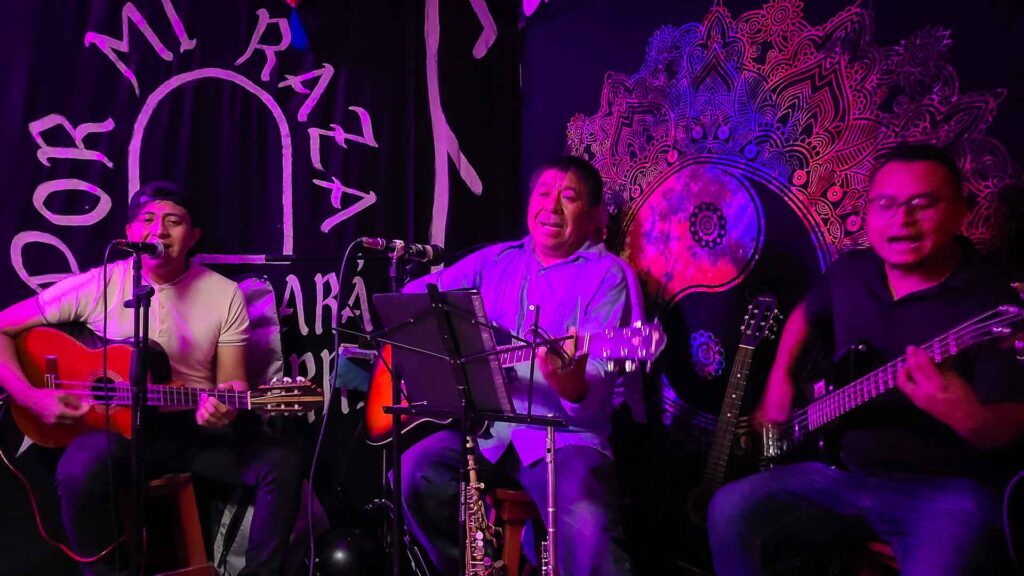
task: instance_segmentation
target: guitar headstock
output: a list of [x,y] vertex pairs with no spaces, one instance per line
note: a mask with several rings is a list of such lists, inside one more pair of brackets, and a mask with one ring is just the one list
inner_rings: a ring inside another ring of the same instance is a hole
[[589,334],[588,349],[592,357],[604,360],[613,370],[615,361],[621,360],[626,371],[631,371],[641,362],[652,362],[659,355],[666,345],[667,339],[660,325],[638,322],[633,325],[621,328],[611,328]]
[[275,378],[270,382],[250,392],[250,403],[253,410],[269,413],[302,414],[323,411],[324,395],[322,390],[303,378],[292,379],[287,377],[282,379]]
[[961,347],[990,340],[1005,341],[1012,339],[1020,357],[1020,346],[1016,343],[1021,340],[1024,327],[1024,308],[1007,304],[998,307],[959,326],[949,333],[950,343],[955,339],[956,345]]
[[741,328],[741,345],[754,348],[764,340],[776,337],[778,332],[778,324],[782,317],[778,310],[776,297],[771,294],[760,294],[750,303]]

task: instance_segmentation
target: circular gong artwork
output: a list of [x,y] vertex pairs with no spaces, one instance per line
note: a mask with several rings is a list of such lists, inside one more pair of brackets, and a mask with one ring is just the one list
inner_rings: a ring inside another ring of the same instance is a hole
[[622,254],[636,269],[647,294],[665,302],[674,301],[690,290],[724,289],[740,281],[756,259],[763,240],[764,229],[760,203],[756,195],[742,179],[720,167],[705,164],[684,167],[667,175],[638,205],[628,222]]

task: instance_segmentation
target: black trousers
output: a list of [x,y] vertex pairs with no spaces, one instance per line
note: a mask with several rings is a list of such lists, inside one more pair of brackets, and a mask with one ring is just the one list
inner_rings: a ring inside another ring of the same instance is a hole
[[[301,457],[296,449],[265,432],[258,417],[251,413],[242,413],[224,430],[207,430],[195,424],[193,411],[169,413],[152,413],[147,424],[145,453],[148,476],[156,476],[172,472],[187,472],[224,483],[255,488],[254,511],[243,575],[279,575],[285,550],[296,515],[303,475]],[[74,550],[80,556],[94,556],[109,546],[122,534],[115,494],[130,487],[130,441],[106,431],[92,431],[77,438],[68,446],[58,465],[56,479],[64,524]],[[117,574],[115,554],[111,552],[98,561],[82,564],[83,575]]]

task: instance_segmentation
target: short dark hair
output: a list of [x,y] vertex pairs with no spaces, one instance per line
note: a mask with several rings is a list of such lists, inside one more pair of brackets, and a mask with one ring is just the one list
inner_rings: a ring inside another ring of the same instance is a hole
[[582,182],[586,189],[588,205],[592,207],[600,205],[603,197],[603,180],[597,169],[589,162],[582,158],[567,155],[553,158],[539,165],[530,178],[529,187],[531,192],[536,185],[540,177],[545,171],[554,169],[568,174],[572,174]]
[[191,226],[199,228],[199,215],[194,197],[186,193],[178,185],[165,181],[153,181],[141,187],[132,197],[129,203],[128,222],[134,221],[145,206],[154,201],[166,201],[171,202],[181,207],[188,213]]
[[963,189],[962,174],[956,161],[951,154],[944,149],[936,145],[928,143],[913,143],[905,142],[896,145],[879,156],[871,177],[872,182],[879,171],[888,164],[896,161],[909,162],[919,161],[936,163],[945,168],[953,180],[955,192],[961,199],[966,198]]

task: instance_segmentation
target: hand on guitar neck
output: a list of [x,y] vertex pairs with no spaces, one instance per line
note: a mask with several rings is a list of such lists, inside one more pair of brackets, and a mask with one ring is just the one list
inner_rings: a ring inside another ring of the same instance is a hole
[[586,379],[586,371],[589,355],[586,351],[576,357],[576,328],[569,328],[569,335],[574,337],[566,341],[560,350],[543,349],[543,353],[538,356],[538,366],[544,378],[560,397],[572,403],[579,403],[583,401],[589,392],[589,385]]
[[907,347],[905,366],[897,373],[896,386],[919,408],[950,427],[963,437],[973,442],[972,432],[977,428],[977,424],[984,419],[984,408],[967,382],[955,371],[945,366],[935,363],[927,353],[918,347]]
[[[11,386],[9,390],[19,390],[16,394],[12,392],[12,401],[29,410],[41,421],[46,424],[75,424],[90,410],[92,403],[89,398],[68,390],[60,389],[35,388],[26,379],[24,387]],[[198,425],[212,429],[224,427],[232,422],[238,414],[236,409],[226,405],[213,396],[203,394],[194,415]],[[219,390],[231,390],[243,392],[248,390],[248,385],[241,381],[228,381],[215,386]]]
[[[88,399],[68,391],[57,389],[28,388],[16,396],[12,394],[12,399],[18,404],[28,409],[46,424],[75,424],[89,411],[92,404]],[[214,397],[203,394],[195,414],[195,418],[198,425],[212,429],[224,427],[232,422],[237,415],[237,410],[222,403]],[[238,386],[238,382],[226,382],[217,386],[217,389],[243,391],[248,389],[244,386]]]
[[803,303],[793,309],[790,319],[785,324],[780,338],[775,360],[770,371],[761,400],[751,416],[751,422],[758,429],[763,430],[768,427],[785,424],[789,417],[794,397],[795,385],[793,374],[802,349],[810,338],[810,329]]
[[789,417],[793,401],[795,387],[791,379],[787,377],[774,377],[770,376],[767,382],[760,402],[751,416],[751,423],[758,429],[785,424]]
[[[91,404],[84,399],[72,393],[64,391],[32,388],[23,394],[13,398],[15,402],[31,411],[45,424],[72,424],[76,422],[89,411]],[[238,411],[225,405],[212,396],[203,395],[195,414],[197,424],[213,429],[222,427],[231,423],[237,415]],[[233,383],[224,383],[216,387],[220,389],[245,391],[245,388],[235,388]]]
[[[229,425],[237,416],[237,410],[224,404],[214,397],[203,393],[195,413],[195,419],[197,424],[206,428],[215,429]],[[242,392],[248,391],[248,386],[245,382],[235,381],[228,381],[217,385],[216,388],[220,390],[232,390]]]

